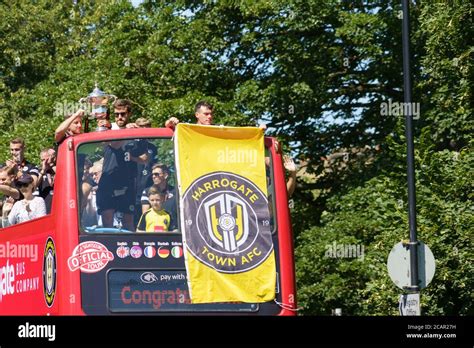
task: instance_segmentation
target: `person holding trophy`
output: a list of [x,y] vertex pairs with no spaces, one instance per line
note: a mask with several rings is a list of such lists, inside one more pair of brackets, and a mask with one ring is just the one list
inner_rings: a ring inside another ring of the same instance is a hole
[[114,95],[108,94],[99,89],[97,83],[96,83],[95,87],[91,93],[86,97],[80,99],[79,103],[83,105],[76,113],[66,116],[66,118],[56,130],[55,137],[56,142],[59,143],[65,139],[66,137],[82,133],[82,119],[86,113],[84,110],[89,109],[88,117],[85,118],[84,127],[84,132],[89,132],[89,121],[93,119],[97,120],[97,127],[95,131],[111,130],[112,126],[110,122],[110,115],[108,105],[110,98],[114,101],[118,98]]
[[84,110],[80,109],[73,114],[65,116],[65,120],[59,125],[55,131],[55,143],[59,144],[68,137],[83,133],[82,132],[82,118],[85,114]]

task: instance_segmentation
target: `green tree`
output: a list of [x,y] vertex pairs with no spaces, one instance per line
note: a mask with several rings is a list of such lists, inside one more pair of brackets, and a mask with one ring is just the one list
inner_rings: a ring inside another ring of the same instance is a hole
[[[391,282],[386,267],[388,255],[395,244],[408,238],[408,226],[405,185],[405,176],[387,170],[382,174],[369,180],[362,186],[353,188],[349,192],[331,197],[321,219],[321,225],[304,231],[299,237],[297,253],[297,279],[301,304],[308,314],[330,315],[332,308],[342,308],[344,313],[352,315],[397,315],[397,299],[402,291]],[[472,208],[473,183],[468,178],[474,164],[472,151],[465,149],[460,152],[446,150],[435,152],[425,150],[417,152],[417,162],[422,164],[417,168],[418,238],[430,247],[436,259],[436,273],[432,282],[422,293],[422,308],[426,315],[473,315],[473,300],[469,290],[473,285],[473,262],[471,253],[474,227],[474,212]],[[334,243],[341,245],[350,244],[364,246],[364,258],[331,258],[326,255],[326,251]],[[404,165],[403,144],[392,142],[391,163]]]
[[[473,236],[472,181],[473,156],[472,151],[472,72],[472,28],[470,16],[471,10],[468,2],[417,4],[412,12],[415,16],[412,37],[415,61],[414,65],[421,73],[415,73],[414,95],[421,105],[421,119],[415,122],[416,132],[415,152],[418,213],[418,235],[432,250],[437,261],[435,280],[422,292],[422,311],[429,315],[473,315],[473,301],[469,290],[472,286],[473,262],[471,254]],[[395,243],[408,238],[408,229],[406,200],[406,155],[404,129],[400,122],[384,140],[382,154],[369,169],[374,177],[370,179],[367,175],[353,172],[338,186],[340,190],[331,190],[319,226],[302,231],[298,241],[297,258],[298,279],[300,299],[308,314],[330,314],[330,308],[341,307],[345,313],[356,315],[397,315],[397,297],[402,292],[391,283],[386,270],[387,255]],[[349,242],[365,246],[366,255],[363,262],[345,259],[329,259],[324,257],[324,246],[336,242],[341,244]]]

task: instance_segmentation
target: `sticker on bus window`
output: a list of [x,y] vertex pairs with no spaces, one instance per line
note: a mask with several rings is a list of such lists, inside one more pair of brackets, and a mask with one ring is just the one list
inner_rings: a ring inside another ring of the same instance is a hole
[[83,242],[76,246],[68,260],[68,266],[71,271],[75,271],[79,268],[81,272],[88,273],[95,273],[100,271],[105,268],[109,261],[114,259],[113,253],[108,250],[106,246],[98,242],[92,241],[86,241],[88,242]]

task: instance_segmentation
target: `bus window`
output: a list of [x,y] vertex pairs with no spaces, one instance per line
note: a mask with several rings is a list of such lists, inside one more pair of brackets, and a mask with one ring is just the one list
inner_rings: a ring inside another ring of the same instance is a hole
[[[179,213],[177,195],[173,147],[173,141],[169,138],[142,138],[138,139],[117,140],[104,142],[94,142],[82,144],[78,148],[76,161],[78,170],[77,177],[79,201],[79,217],[82,231],[90,233],[156,232],[178,232]],[[273,165],[270,151],[266,149],[265,158],[271,230],[273,234],[277,231],[275,212],[275,197],[274,190]],[[151,207],[149,194],[157,191],[164,193],[151,196],[156,208]],[[147,154],[146,163],[141,163],[140,156]],[[162,209],[157,209],[157,200]]]
[[82,231],[91,233],[152,232],[168,232],[177,230],[178,224],[173,145],[171,138],[141,138],[139,139],[124,139],[102,142],[86,143],[79,146],[76,159],[78,192],[80,205],[79,216]]

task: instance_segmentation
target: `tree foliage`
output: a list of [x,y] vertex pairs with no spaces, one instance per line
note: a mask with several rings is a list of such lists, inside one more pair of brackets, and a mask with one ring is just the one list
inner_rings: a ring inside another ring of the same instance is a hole
[[[342,308],[345,313],[356,315],[396,315],[398,297],[402,291],[394,286],[388,275],[386,266],[388,254],[395,244],[408,238],[408,223],[404,175],[399,175],[390,168],[383,173],[369,180],[362,186],[351,189],[348,193],[338,194],[330,198],[321,218],[321,225],[306,230],[299,235],[297,254],[297,277],[300,299],[307,314],[330,314],[333,308]],[[417,162],[421,163],[416,172],[418,212],[418,238],[429,246],[436,258],[436,274],[434,280],[422,293],[422,305],[424,313],[430,315],[442,315],[473,314],[473,300],[469,290],[473,285],[472,246],[474,226],[474,211],[472,207],[473,182],[470,178],[474,159],[472,151],[465,149],[460,152],[445,150],[438,152],[422,150],[417,153]],[[341,245],[364,245],[364,258],[327,258],[327,250],[334,243]],[[391,162],[403,167],[405,159],[401,150],[393,151]],[[403,144],[392,143],[389,149],[404,148]]]
[[[436,274],[431,284],[422,293],[422,311],[429,315],[473,315],[473,300],[471,295],[473,267],[472,250],[474,214],[472,207],[473,190],[472,119],[472,26],[470,20],[472,10],[468,2],[419,4],[413,11],[416,15],[412,31],[412,48],[414,52],[414,100],[421,104],[421,119],[414,122],[416,129],[415,148],[418,238],[430,247],[436,259]],[[330,197],[321,205],[324,209],[316,226],[304,230],[299,237],[297,250],[299,295],[306,314],[330,314],[333,308],[342,308],[344,313],[360,315],[397,315],[397,299],[401,291],[392,284],[386,269],[387,256],[394,245],[408,237],[408,222],[406,200],[406,153],[404,129],[399,119],[382,143],[383,151],[375,163],[363,172],[353,173],[340,183],[341,175],[334,176],[330,185],[317,192],[317,197]],[[356,259],[334,259],[325,257],[326,247],[334,242],[341,244],[356,244],[365,246],[365,256],[363,262]],[[297,216],[306,215],[306,211],[298,211]]]

